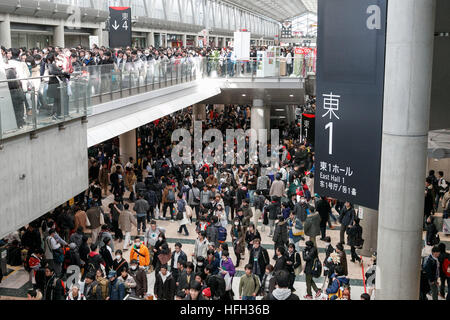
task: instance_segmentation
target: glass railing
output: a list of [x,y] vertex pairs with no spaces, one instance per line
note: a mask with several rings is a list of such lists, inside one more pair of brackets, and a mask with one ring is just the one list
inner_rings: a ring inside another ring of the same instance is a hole
[[[254,59],[247,61],[234,61],[224,58],[187,58],[189,59],[155,60],[103,65],[76,67],[68,79],[52,76],[46,76],[22,79],[0,80],[0,140],[23,133],[32,132],[40,128],[87,116],[92,113],[92,107],[113,100],[204,78],[234,78],[241,77],[254,79],[258,78],[283,77],[303,78],[302,74],[296,73],[293,67],[289,68],[282,59],[274,59],[270,61],[258,61]],[[0,69],[0,79],[7,79],[8,64],[6,68]]]

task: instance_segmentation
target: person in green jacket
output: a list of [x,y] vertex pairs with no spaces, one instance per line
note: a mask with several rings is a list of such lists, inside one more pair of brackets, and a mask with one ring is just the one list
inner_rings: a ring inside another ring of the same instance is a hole
[[260,282],[259,277],[256,276],[252,274],[252,269],[253,269],[251,264],[247,264],[245,267],[245,275],[242,276],[240,280],[239,287],[239,295],[241,300],[256,300],[256,296],[258,293],[260,289]]

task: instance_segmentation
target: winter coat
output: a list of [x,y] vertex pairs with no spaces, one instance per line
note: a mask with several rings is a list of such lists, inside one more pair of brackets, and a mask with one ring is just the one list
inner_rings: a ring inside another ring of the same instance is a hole
[[222,226],[221,225],[218,221],[217,223],[213,225],[209,225],[206,230],[208,242],[210,243],[214,243],[217,248],[219,244],[218,241],[218,227]]
[[[183,212],[183,218],[180,220],[178,220],[179,227],[180,226],[186,225],[191,222],[190,221],[187,216],[187,213],[186,208],[187,204],[185,201],[184,206],[184,207],[182,206],[184,205],[180,204],[177,206],[177,213],[179,209],[178,208],[184,208]],[[177,200],[180,202],[186,200]]]
[[90,226],[88,228],[92,230],[100,227],[100,214],[102,214],[100,208],[98,207],[90,207],[92,208],[88,209],[86,213],[88,218],[90,222]]
[[203,239],[203,241],[201,241],[198,239],[195,240],[194,255],[195,259],[196,259],[200,256],[204,257],[206,260],[207,256],[207,252],[209,243],[207,239]]
[[287,265],[286,262],[286,256],[284,255],[279,256],[281,257],[277,257],[274,267],[274,272],[282,270],[287,271],[289,270]]
[[83,228],[83,232],[87,232],[87,228],[86,226],[87,220],[87,216],[85,211],[80,210],[76,212],[74,216],[74,229],[77,230],[79,226]]
[[342,225],[343,226],[348,226],[352,224],[354,220],[355,214],[355,212],[353,208],[351,207],[348,209],[344,206],[341,211],[340,216],[339,214],[338,220]]
[[348,235],[347,244],[350,246],[359,247],[363,245],[362,232],[363,232],[362,228],[359,224],[355,224],[347,229],[347,231],[346,231]]
[[327,222],[329,219],[329,217],[331,210],[330,204],[326,201],[322,199],[317,203],[316,208],[316,209],[318,212],[322,223]]
[[135,292],[137,297],[144,296],[147,292],[148,288],[148,284],[146,271],[142,268],[139,267],[136,271],[130,270],[129,273],[134,279],[136,283]]
[[107,231],[103,231],[99,233],[97,240],[97,244],[100,249],[105,246],[104,239],[110,239],[109,245],[114,253],[114,241],[111,233]]
[[132,213],[128,210],[125,210],[120,213],[118,223],[119,225],[119,229],[123,231],[124,232],[131,232],[132,226],[131,228],[132,225],[137,226],[137,223],[135,218]]
[[305,235],[312,237],[314,237],[320,235],[320,217],[318,212],[316,212],[307,216],[307,217],[304,223],[304,229]]
[[288,242],[288,234],[287,223],[285,219],[284,221],[277,223],[274,233],[273,238],[274,244],[275,242],[275,247],[286,245]]
[[308,247],[308,245],[303,251],[303,259],[305,262],[305,267],[304,271],[305,275],[312,274],[313,267],[315,258],[318,258],[318,255],[317,248],[313,246],[312,247]]
[[113,282],[109,282],[108,286],[109,290],[109,295],[110,299],[108,300],[123,300],[125,296],[125,288],[124,284],[119,282],[116,278]]
[[148,266],[150,263],[150,257],[148,249],[145,245],[141,244],[139,249],[135,249],[135,245],[131,248],[130,255],[130,261],[133,260],[139,260],[139,265],[142,266]]
[[188,275],[186,270],[184,270],[179,274],[178,279],[177,283],[178,282],[179,283],[178,288],[178,290],[180,290],[184,288],[189,287],[193,284],[195,283],[195,274],[193,271],[191,272],[189,282],[188,279]]
[[276,202],[272,201],[268,207],[267,209],[268,211],[268,218],[271,220],[276,220],[279,214],[280,216],[281,212],[281,206],[279,202]]
[[[242,226],[238,226],[237,228],[238,233],[238,237],[236,239],[235,234],[235,230],[236,226],[233,224],[232,228],[230,230],[230,235],[232,240],[233,248],[235,252],[235,254],[237,250],[240,254],[244,254],[245,250],[245,234],[243,229]],[[236,244],[236,241],[239,241],[239,244]]]
[[99,177],[98,177],[100,185],[105,186],[107,186],[109,183],[109,173],[110,173],[108,169],[102,168],[101,168],[99,172]]
[[174,300],[175,295],[176,291],[176,282],[171,273],[168,270],[167,272],[165,281],[163,281],[163,277],[161,271],[156,275],[155,280],[154,289],[154,293],[157,297],[158,300]]
[[270,196],[274,196],[274,195],[279,197],[282,198],[285,192],[285,185],[283,181],[279,180],[276,180],[272,183],[269,194]]
[[[264,248],[260,246],[259,249],[258,257],[257,258],[259,266],[259,271],[264,275],[266,266],[270,263],[270,257],[269,257],[267,249]],[[250,251],[248,264],[252,264],[254,263],[255,253],[256,250],[254,248]]]

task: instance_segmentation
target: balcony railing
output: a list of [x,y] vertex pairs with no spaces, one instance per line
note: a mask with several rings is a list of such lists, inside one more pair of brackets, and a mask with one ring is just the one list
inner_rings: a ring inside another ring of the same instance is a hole
[[[41,128],[88,116],[92,111],[92,106],[113,100],[204,78],[234,78],[238,77],[254,79],[265,77],[288,77],[282,61],[272,60],[273,65],[270,73],[265,73],[260,70],[262,62],[255,59],[248,61],[232,61],[227,59],[213,58],[190,58],[186,59],[140,61],[117,64],[76,67],[69,80],[60,77],[48,76],[20,79],[0,80],[0,141],[7,138],[21,134],[35,131]],[[5,69],[0,70],[0,78],[7,79],[8,68],[7,64]],[[298,74],[292,73],[289,77],[300,78]]]

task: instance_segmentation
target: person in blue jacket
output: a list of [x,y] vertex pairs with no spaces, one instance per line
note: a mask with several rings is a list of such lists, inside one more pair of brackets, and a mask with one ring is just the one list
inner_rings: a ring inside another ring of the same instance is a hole
[[343,286],[348,286],[349,284],[349,279],[345,276],[343,275],[344,271],[342,266],[337,266],[335,269],[335,273],[331,276],[332,280],[332,284],[326,290],[329,300],[335,300],[341,297],[342,295],[342,290],[339,295],[339,292]]
[[119,283],[117,279],[117,275],[115,271],[110,271],[108,275],[109,283],[109,296],[106,300],[123,300],[125,296],[125,287],[123,283]]

